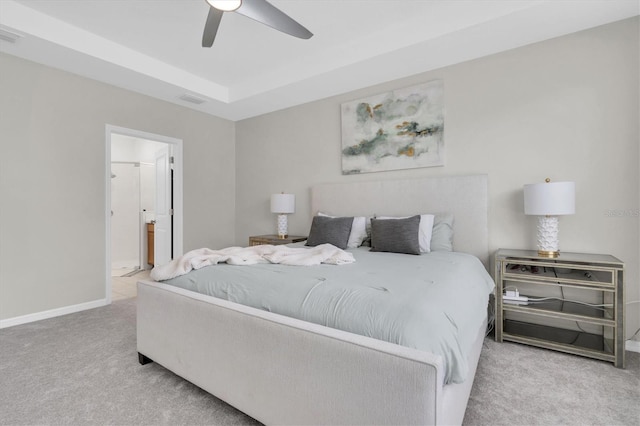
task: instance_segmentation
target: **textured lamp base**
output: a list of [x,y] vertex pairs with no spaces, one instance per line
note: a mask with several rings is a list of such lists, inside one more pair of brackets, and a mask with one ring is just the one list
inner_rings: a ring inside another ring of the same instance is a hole
[[542,257],[549,257],[551,258],[559,256],[559,240],[558,236],[559,232],[559,221],[557,216],[538,216],[537,237],[538,255]]
[[286,239],[288,236],[288,230],[287,215],[285,214],[279,214],[277,217],[277,234],[280,239]]

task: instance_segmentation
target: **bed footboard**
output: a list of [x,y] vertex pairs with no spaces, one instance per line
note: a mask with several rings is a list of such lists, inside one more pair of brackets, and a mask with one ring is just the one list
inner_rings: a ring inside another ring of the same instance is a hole
[[159,283],[138,282],[137,347],[142,357],[156,362],[265,424],[436,424],[442,422],[442,364],[440,358],[432,354],[266,312]]

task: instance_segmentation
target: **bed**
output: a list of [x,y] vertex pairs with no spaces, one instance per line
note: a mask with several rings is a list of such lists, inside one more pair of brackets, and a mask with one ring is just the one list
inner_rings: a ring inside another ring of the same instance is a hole
[[[463,419],[486,329],[486,303],[483,317],[465,328],[471,343],[464,348],[466,364],[461,380],[449,380],[448,363],[438,354],[324,326],[162,283],[141,281],[138,286],[137,346],[141,364],[153,360],[265,424],[460,424]],[[471,254],[487,266],[488,258],[487,207],[487,179],[485,175],[465,176],[317,185],[311,189],[311,212],[335,212],[347,216],[376,215],[405,216],[420,212],[450,212],[455,218],[454,251]]]

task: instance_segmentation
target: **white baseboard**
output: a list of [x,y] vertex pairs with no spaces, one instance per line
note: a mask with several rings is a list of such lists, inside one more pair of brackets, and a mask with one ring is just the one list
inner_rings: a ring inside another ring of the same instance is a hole
[[625,345],[625,349],[628,351],[636,352],[640,353],[640,341],[632,340],[628,340]]
[[46,319],[99,307],[109,304],[106,298],[90,302],[58,308],[26,315],[0,320],[0,329]]

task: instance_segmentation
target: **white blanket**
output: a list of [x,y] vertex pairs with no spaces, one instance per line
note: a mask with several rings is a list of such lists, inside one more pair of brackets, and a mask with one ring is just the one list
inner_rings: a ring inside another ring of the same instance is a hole
[[219,250],[204,248],[193,250],[165,265],[156,266],[151,272],[150,277],[156,281],[167,280],[187,273],[192,270],[220,263],[225,263],[233,265],[249,265],[259,263],[274,263],[297,266],[304,266],[317,265],[322,263],[335,265],[346,264],[355,262],[353,255],[330,244],[323,244],[315,247],[305,248],[294,248],[283,245],[262,245],[247,247],[231,247]]

